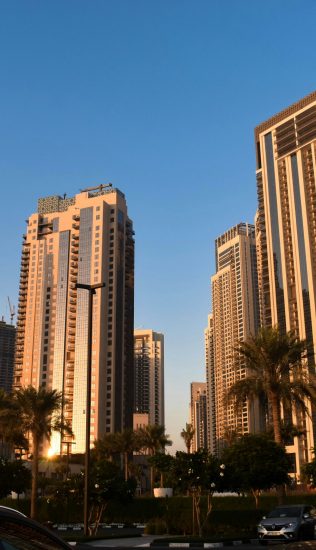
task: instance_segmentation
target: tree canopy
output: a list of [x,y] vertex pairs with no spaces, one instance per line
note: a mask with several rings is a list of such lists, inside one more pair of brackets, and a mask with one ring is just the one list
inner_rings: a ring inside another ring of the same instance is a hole
[[227,484],[231,490],[242,493],[250,491],[254,495],[257,505],[260,491],[289,482],[288,472],[290,465],[289,459],[283,447],[264,434],[248,434],[235,441],[232,445],[224,450],[222,454],[222,459],[226,466],[225,475]]
[[240,367],[246,368],[246,377],[237,379],[228,391],[227,400],[235,402],[237,408],[241,407],[247,399],[251,401],[255,398],[268,403],[272,416],[274,438],[277,443],[284,444],[281,426],[281,407],[285,416],[290,416],[292,422],[292,410],[299,414],[309,414],[309,408],[306,402],[306,398],[315,401],[316,397],[316,377],[309,371],[307,362],[308,354],[306,342],[299,339],[290,332],[282,334],[277,327],[262,327],[255,336],[251,336],[245,341],[240,341],[235,350],[235,361],[236,377],[239,377]]

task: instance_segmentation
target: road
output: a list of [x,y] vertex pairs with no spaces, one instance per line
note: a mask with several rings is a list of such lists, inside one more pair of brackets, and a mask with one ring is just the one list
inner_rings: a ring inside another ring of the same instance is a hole
[[[94,541],[88,544],[80,544],[80,550],[94,549],[103,550],[101,549],[125,550],[128,548],[133,549],[150,547],[151,542],[160,538],[160,537],[154,536],[144,535],[139,538],[129,538],[110,540],[102,540]],[[297,542],[290,544],[270,544],[268,548],[275,547],[279,550],[316,550],[316,540],[313,541]],[[236,540],[234,544],[226,545],[222,545],[222,543],[209,543],[208,548],[215,549],[219,548],[224,550],[227,549],[238,548],[241,550],[261,550],[264,548],[256,541],[250,542],[251,543],[238,544]],[[163,544],[163,537],[161,537],[161,541],[162,542],[161,546],[156,545],[152,548],[155,550],[168,550],[170,547],[172,550],[189,548],[187,546],[175,545],[171,547]],[[190,550],[196,548],[197,550],[201,550],[202,546],[190,546]]]
[[[88,544],[81,544],[79,548],[98,548],[98,550],[104,549],[125,550],[128,548],[143,548],[150,547],[151,542],[160,538],[156,536],[144,535],[138,538],[129,538],[93,541]],[[209,543],[208,548],[213,549],[220,548],[233,550],[231,548],[238,546],[238,548],[246,550],[262,550],[262,546],[257,543],[253,544],[249,543],[246,544],[222,545],[222,543]],[[152,550],[168,550],[170,547],[173,550],[183,550],[189,547],[175,543],[172,547],[163,544],[163,537],[160,537],[162,542],[161,546],[155,545]],[[197,550],[202,550],[200,546],[196,546]],[[190,545],[190,550],[195,547],[191,546]]]

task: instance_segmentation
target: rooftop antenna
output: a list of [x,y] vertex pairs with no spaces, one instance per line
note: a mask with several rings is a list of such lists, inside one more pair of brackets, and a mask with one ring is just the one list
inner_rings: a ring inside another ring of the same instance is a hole
[[10,317],[12,326],[13,324],[14,318],[16,313],[15,310],[15,306],[11,304],[11,302],[9,296],[8,297],[7,296],[9,305],[10,313]]

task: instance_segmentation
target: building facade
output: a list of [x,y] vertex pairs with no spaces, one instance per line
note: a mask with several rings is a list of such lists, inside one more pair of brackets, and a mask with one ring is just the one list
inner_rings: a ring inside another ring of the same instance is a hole
[[214,331],[213,314],[208,315],[208,323],[207,327],[204,331],[205,355],[206,375],[207,412],[207,448],[213,455],[216,451],[216,420],[215,405],[216,401],[215,394],[215,379],[214,356]]
[[[257,157],[257,170],[258,208],[256,223],[258,254],[260,305],[262,324],[276,326],[282,331],[293,331],[299,338],[306,339],[312,351],[307,368],[310,372],[315,373],[316,327],[316,136],[316,91],[256,127],[255,134]],[[293,444],[286,449],[295,457],[293,472],[299,476],[301,464],[311,458],[311,450],[315,445],[316,416],[309,403],[311,417],[295,418],[295,410],[293,421],[305,430],[305,435],[293,439]]]
[[164,334],[155,332],[150,329],[134,329],[134,351],[135,373],[135,413],[147,413],[150,425],[165,425],[164,382]]
[[192,382],[190,386],[190,391],[191,395],[190,400],[190,422],[194,430],[194,434],[192,442],[191,451],[195,452],[201,449],[208,449],[207,438],[207,391],[205,382]]
[[3,319],[0,323],[0,389],[1,389],[8,393],[12,391],[13,378],[15,349],[16,329],[14,325],[8,324]]
[[263,419],[257,401],[252,404],[245,402],[242,410],[237,415],[233,404],[226,404],[226,397],[227,391],[237,379],[246,376],[246,371],[242,364],[237,372],[234,366],[234,349],[238,341],[245,340],[249,335],[257,332],[259,325],[259,310],[255,230],[254,226],[246,223],[240,223],[227,231],[215,240],[216,264],[216,273],[212,278],[212,306],[213,312],[209,319],[209,325],[205,334],[209,424],[209,433],[208,437],[211,453],[219,454],[234,433],[243,434],[258,431],[262,428]]
[[[31,215],[27,221],[27,231],[23,242],[17,327],[17,345],[15,365],[15,387],[27,386],[42,387],[63,391],[64,397],[63,416],[70,424],[74,433],[75,452],[83,452],[85,448],[85,421],[88,339],[88,291],[76,287],[77,283],[92,284],[105,283],[105,287],[96,291],[93,299],[92,348],[91,431],[91,443],[105,433],[119,431],[132,426],[134,405],[133,398],[134,379],[133,348],[134,258],[134,241],[132,223],[128,216],[126,201],[122,192],[107,184],[94,188],[89,188],[70,198],[55,196],[39,199],[37,212]],[[59,434],[54,434],[52,441],[53,452],[59,452],[62,448]]]

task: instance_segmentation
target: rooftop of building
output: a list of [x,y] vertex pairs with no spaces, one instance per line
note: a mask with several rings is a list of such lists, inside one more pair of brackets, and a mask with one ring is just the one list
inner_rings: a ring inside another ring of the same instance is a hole
[[254,236],[255,234],[255,226],[252,224],[242,222],[234,226],[218,237],[217,237],[215,242],[216,246],[217,247],[218,247],[226,243],[234,238],[239,235],[243,235]]
[[[38,205],[37,212],[40,214],[44,214],[56,212],[62,212],[68,210],[68,208],[76,202],[76,195],[73,197],[68,197],[65,193],[63,196],[55,195],[44,197],[38,199]],[[80,193],[87,193],[87,198],[94,198],[98,196],[105,195],[111,193],[118,193],[125,199],[125,195],[117,188],[113,187],[111,183],[101,184],[97,186],[80,189]]]
[[289,116],[293,115],[298,111],[308,106],[312,103],[316,101],[316,90],[307,95],[303,98],[296,102],[286,108],[255,127],[255,137],[257,142],[259,134],[289,117]]

